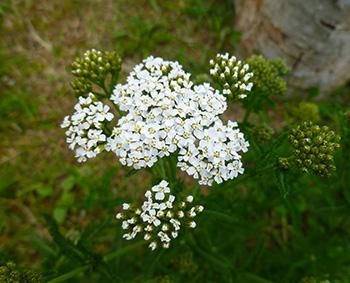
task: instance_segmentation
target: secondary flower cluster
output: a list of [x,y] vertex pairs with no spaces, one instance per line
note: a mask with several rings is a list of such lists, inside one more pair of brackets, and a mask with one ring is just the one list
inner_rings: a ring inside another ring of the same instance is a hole
[[253,73],[248,71],[249,69],[249,65],[245,64],[234,56],[230,57],[228,53],[223,54],[217,54],[215,59],[210,60],[210,67],[211,65],[210,73],[214,79],[223,89],[223,94],[234,99],[243,99],[247,96],[247,92],[250,92],[253,86],[251,79],[253,77]]
[[153,250],[158,247],[169,248],[171,241],[179,236],[178,234],[182,227],[192,228],[196,228],[196,222],[192,219],[199,213],[203,211],[203,206],[197,205],[192,205],[193,200],[193,196],[187,196],[185,200],[181,201],[176,201],[175,196],[169,193],[171,192],[167,182],[163,180],[159,184],[154,186],[144,194],[146,198],[141,207],[134,206],[130,204],[124,203],[122,207],[123,211],[116,214],[116,218],[122,220],[122,228],[127,231],[122,237],[127,240],[133,240],[139,233],[149,244],[149,248]]
[[75,112],[70,116],[66,116],[61,126],[63,128],[68,128],[66,132],[66,141],[69,145],[70,149],[75,151],[75,156],[79,162],[85,162],[89,158],[93,158],[99,153],[104,150],[107,137],[105,131],[105,122],[111,121],[113,118],[113,114],[109,112],[109,106],[102,104],[102,102],[98,101],[94,95],[90,93],[87,98],[79,97],[79,102],[74,106]]
[[91,91],[92,91],[92,82],[102,87],[106,78],[107,74],[113,75],[118,74],[121,68],[121,59],[116,52],[108,52],[100,51],[93,49],[85,52],[83,56],[80,58],[75,59],[71,66],[72,70],[72,74],[76,77],[71,84],[73,88],[78,95],[84,95]]
[[220,183],[236,177],[244,172],[240,159],[241,157],[237,152],[247,152],[249,144],[245,140],[243,135],[239,130],[236,122],[228,121],[227,126],[220,120],[216,120],[213,126],[198,132],[195,134],[198,140],[198,143],[191,143],[181,149],[179,153],[179,161],[178,166],[184,171],[195,178],[199,178],[199,184],[212,186],[213,181]]
[[321,127],[310,122],[305,122],[292,130],[289,136],[290,142],[294,148],[294,154],[296,157],[296,163],[304,173],[310,170],[321,176],[328,176],[335,168],[333,156],[335,151],[340,147],[339,142],[341,138],[326,126]]

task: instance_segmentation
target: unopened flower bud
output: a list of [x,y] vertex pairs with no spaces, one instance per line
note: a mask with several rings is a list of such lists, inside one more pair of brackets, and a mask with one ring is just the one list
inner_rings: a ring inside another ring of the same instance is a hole
[[296,163],[303,172],[307,172],[310,170],[321,176],[327,176],[335,169],[333,157],[335,150],[340,147],[339,143],[340,137],[326,126],[320,127],[310,122],[305,122],[292,130],[289,136],[290,143],[294,148],[294,154],[297,158]]

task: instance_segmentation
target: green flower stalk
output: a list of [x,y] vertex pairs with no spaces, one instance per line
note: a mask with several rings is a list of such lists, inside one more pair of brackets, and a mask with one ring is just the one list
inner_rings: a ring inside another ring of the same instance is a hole
[[105,81],[108,75],[111,74],[111,86],[114,86],[117,80],[121,67],[122,60],[116,52],[108,52],[92,49],[85,52],[82,57],[79,57],[75,59],[71,66],[72,70],[72,74],[76,77],[72,82],[72,86],[78,95],[85,94],[92,90],[92,85],[95,84],[100,87],[103,88],[106,93],[111,91],[111,89],[107,89],[105,85]]
[[223,94],[235,100],[244,99],[251,90],[253,86],[251,79],[253,77],[253,73],[249,71],[249,65],[239,60],[234,56],[230,56],[226,53],[224,54],[217,54],[215,59],[210,60],[210,73],[214,80],[222,89]]
[[287,88],[286,83],[282,76],[286,75],[289,71],[289,69],[281,59],[277,59],[269,60],[260,55],[254,55],[249,57],[246,61],[250,68],[250,71],[254,73],[254,76],[252,77],[252,81],[254,85],[254,89],[253,90],[254,94],[259,94],[264,96],[277,95],[283,95]]
[[334,153],[340,146],[339,142],[340,138],[337,134],[326,126],[321,127],[310,122],[305,122],[292,130],[289,136],[289,140],[294,149],[294,155],[296,158],[296,165],[304,172],[312,171],[316,174],[322,176],[329,176],[331,172],[336,169],[333,157]]

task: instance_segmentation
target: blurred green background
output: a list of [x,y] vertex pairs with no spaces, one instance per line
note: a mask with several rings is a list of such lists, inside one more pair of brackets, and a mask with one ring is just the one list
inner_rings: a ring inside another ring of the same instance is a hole
[[[117,50],[123,58],[123,77],[144,57],[151,54],[178,61],[200,79],[208,70],[208,61],[219,51],[233,51],[241,35],[234,28],[234,8],[231,0],[152,0],[148,1],[138,0],[69,0],[31,1],[1,0],[0,5],[0,85],[0,265],[10,260],[22,267],[40,270],[47,279],[71,270],[77,262],[65,262],[64,249],[52,235],[55,225],[44,219],[50,216],[59,225],[63,243],[79,243],[83,237],[87,247],[97,254],[105,254],[123,245],[118,224],[114,222],[114,209],[126,199],[132,199],[143,195],[148,174],[140,172],[127,178],[116,157],[110,154],[103,154],[81,166],[75,161],[72,153],[66,146],[64,132],[59,126],[64,116],[71,112],[76,99],[69,85],[70,79],[69,66],[73,59],[87,49]],[[204,235],[202,244],[212,252],[226,258],[234,266],[236,273],[225,266],[215,266],[204,252],[183,245],[166,255],[151,255],[140,252],[144,259],[137,263],[137,257],[114,262],[115,282],[298,282],[307,276],[339,280],[334,282],[350,282],[350,246],[349,139],[349,134],[345,112],[349,104],[348,87],[344,86],[328,100],[318,102],[313,113],[299,98],[280,99],[279,104],[270,113],[273,128],[277,131],[285,126],[285,114],[289,113],[297,119],[305,118],[302,113],[312,113],[311,118],[322,124],[329,124],[343,136],[343,149],[337,156],[338,171],[329,181],[308,176],[296,183],[290,176],[288,188],[274,177],[255,180],[211,194],[208,200],[217,203],[216,210],[231,211],[232,222],[221,224],[209,217],[203,220],[203,230],[198,229],[197,236]],[[70,282],[114,282],[101,271],[90,277],[73,278]],[[313,100],[317,90],[305,94],[305,100]],[[238,110],[231,113],[234,118],[242,117]],[[263,152],[269,150],[269,145],[265,145]],[[306,107],[302,112],[295,110]],[[287,109],[282,103],[287,101]],[[247,217],[253,221],[247,223]]]

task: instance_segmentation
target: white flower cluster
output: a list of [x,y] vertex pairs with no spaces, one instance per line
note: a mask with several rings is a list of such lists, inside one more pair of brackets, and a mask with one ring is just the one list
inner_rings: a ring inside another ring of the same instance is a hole
[[66,141],[69,145],[69,148],[75,151],[75,156],[79,162],[85,162],[89,158],[93,158],[104,149],[107,138],[104,129],[104,122],[113,120],[113,114],[109,112],[110,108],[97,100],[94,95],[90,93],[87,98],[79,97],[79,102],[74,106],[75,112],[70,116],[66,116],[61,126],[63,128],[67,128],[66,135]]
[[185,201],[176,202],[175,196],[170,194],[170,189],[167,182],[163,180],[159,184],[152,187],[150,191],[146,191],[145,196],[147,198],[143,203],[141,207],[135,207],[132,205],[125,203],[123,205],[123,212],[117,213],[116,218],[122,220],[122,229],[129,231],[123,235],[124,239],[129,240],[133,239],[139,234],[143,234],[143,239],[149,242],[149,248],[153,250],[158,247],[169,248],[171,241],[177,237],[181,227],[186,226],[189,228],[196,228],[196,223],[192,220],[197,214],[203,211],[204,207],[199,205],[195,206],[191,205],[193,198],[192,196],[187,196]]
[[[109,111],[109,107],[97,101],[92,93],[86,98],[80,97],[74,114],[65,118],[62,127],[67,128],[67,142],[76,153],[79,163],[91,158],[103,150],[112,151],[117,155],[122,164],[137,169],[154,166],[158,159],[178,151],[178,167],[199,179],[199,183],[205,185],[212,185],[213,181],[219,183],[223,181],[237,177],[238,173],[243,173],[240,152],[246,152],[248,144],[234,122],[229,121],[227,126],[223,125],[219,117],[227,108],[226,97],[206,83],[195,86],[190,79],[190,74],[185,72],[178,62],[165,61],[161,58],[147,57],[141,64],[136,65],[127,78],[127,84],[117,84],[110,99],[126,114],[120,118],[108,137],[105,133],[105,122],[112,120],[113,116]],[[218,57],[223,62],[228,60],[230,65],[233,59],[226,54]],[[247,67],[243,66],[238,73],[242,75],[246,71]],[[250,76],[246,73],[244,80]],[[241,64],[237,63],[234,69]]]
[[239,174],[243,174],[244,170],[242,166],[241,158],[240,151],[245,152],[248,150],[249,143],[245,140],[243,135],[239,130],[236,122],[228,121],[227,127],[221,120],[217,119],[213,126],[195,134],[198,140],[196,144],[192,143],[180,150],[178,160],[179,158],[178,166],[196,179],[199,179],[199,184],[211,186],[214,180],[217,183],[221,183],[230,179],[236,178]]
[[143,167],[150,167],[160,158],[168,155],[196,140],[193,133],[211,125],[225,110],[227,106],[225,97],[215,90],[209,84],[195,85],[189,80],[190,74],[184,72],[181,66],[177,62],[165,61],[160,58],[149,57],[135,67],[128,77],[126,85],[117,84],[111,98],[127,115],[121,118],[108,141],[107,150],[111,150],[119,157],[122,164],[139,169]]
[[246,92],[250,92],[254,84],[250,81],[253,76],[253,72],[248,72],[249,68],[249,64],[245,64],[234,56],[230,57],[228,53],[223,54],[217,54],[215,59],[210,60],[210,67],[211,65],[210,73],[217,82],[222,86],[224,95],[231,96],[238,99],[243,99],[247,96]]

